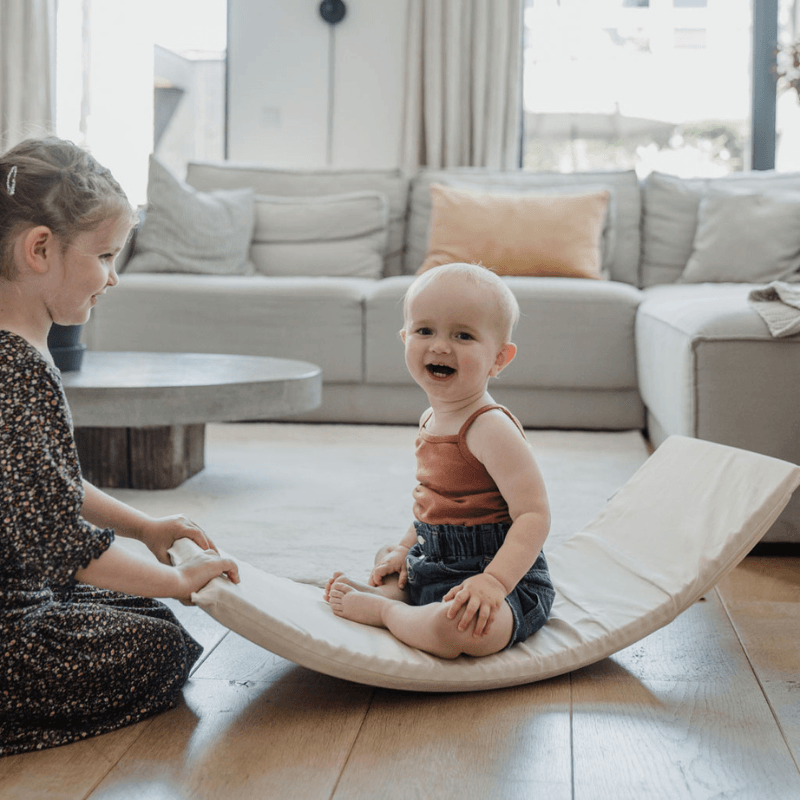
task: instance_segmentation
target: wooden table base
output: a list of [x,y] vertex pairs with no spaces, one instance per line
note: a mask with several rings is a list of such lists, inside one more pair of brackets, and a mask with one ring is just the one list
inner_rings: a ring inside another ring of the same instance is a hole
[[74,432],[82,473],[89,482],[102,488],[128,488],[150,490],[174,488],[204,468],[205,424],[200,424],[135,428],[122,427],[102,428],[77,427]]

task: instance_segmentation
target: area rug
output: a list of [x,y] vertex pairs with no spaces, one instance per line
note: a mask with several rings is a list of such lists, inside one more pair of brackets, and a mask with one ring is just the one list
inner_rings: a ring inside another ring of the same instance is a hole
[[[344,570],[355,577],[368,576],[376,549],[385,543],[398,541],[411,523],[411,494],[414,484],[414,442],[416,431],[414,426],[340,425],[276,423],[209,424],[206,435],[206,468],[173,491],[108,490],[112,495],[153,516],[184,513],[208,532],[218,547],[268,572],[302,582],[322,585],[334,570]],[[552,513],[551,541],[582,529],[648,457],[647,449],[640,432],[533,431],[527,432],[546,483]]]

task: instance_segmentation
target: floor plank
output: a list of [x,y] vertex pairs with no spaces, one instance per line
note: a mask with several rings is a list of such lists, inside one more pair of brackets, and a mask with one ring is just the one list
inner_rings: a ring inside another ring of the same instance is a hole
[[189,797],[203,799],[268,800],[287,797],[322,798],[330,797],[369,707],[370,689],[312,673],[304,680],[278,678],[268,681],[191,679],[184,690],[185,706],[155,719],[147,734],[135,743],[90,797],[94,800],[141,800],[175,800]]
[[97,737],[61,747],[14,756],[0,757],[0,797],[5,798],[61,800],[82,800],[97,786],[140,736],[142,736],[153,720],[147,720],[135,725]]
[[730,680],[712,681],[640,681],[630,676],[617,680],[595,681],[589,671],[574,679],[574,798],[597,800],[639,800],[643,798],[747,798],[752,800],[800,798],[800,777],[764,697],[754,688],[755,678],[744,675]]
[[661,798],[787,798],[800,796],[800,773],[716,591],[711,592],[669,625],[610,659],[573,674],[574,797],[578,800]]
[[721,580],[718,587],[721,595],[727,601],[735,602],[756,601],[781,603],[786,602],[800,603],[800,557],[768,557],[748,556],[737,567]]
[[263,683],[278,680],[300,682],[317,680],[318,673],[295,664],[252,643],[235,632],[230,632],[221,645],[216,648],[192,676],[200,680],[222,680],[240,683]]
[[800,557],[766,558],[748,557],[720,586],[720,594],[732,623],[796,762],[800,767]]
[[732,629],[717,591],[713,590],[702,599],[691,606],[668,625],[615,654],[609,659],[593,666],[593,675],[598,676],[610,669],[614,678],[619,676],[618,668],[627,671],[636,678],[656,680],[679,680],[683,681],[725,679],[741,671],[742,647]]
[[479,693],[427,694],[378,690],[333,798],[461,798],[514,798],[545,797],[551,800],[571,798],[569,692],[569,676],[516,688]]

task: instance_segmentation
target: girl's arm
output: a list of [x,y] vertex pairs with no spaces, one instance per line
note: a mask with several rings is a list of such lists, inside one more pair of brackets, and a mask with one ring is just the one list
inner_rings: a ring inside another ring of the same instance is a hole
[[111,546],[98,557],[92,560],[87,567],[76,571],[75,576],[78,581],[97,587],[144,597],[172,597],[189,604],[191,594],[204,586],[213,578],[225,575],[235,583],[239,583],[238,568],[232,560],[223,558],[212,552],[204,552],[176,567],[167,566],[154,561],[150,558],[129,551],[113,541]]
[[189,538],[204,550],[217,550],[213,543],[200,527],[183,515],[155,518],[143,513],[103,492],[84,479],[83,484],[85,495],[81,513],[84,519],[101,528],[113,528],[118,535],[143,541],[162,563],[169,564],[170,560],[167,552],[176,540],[182,538]]

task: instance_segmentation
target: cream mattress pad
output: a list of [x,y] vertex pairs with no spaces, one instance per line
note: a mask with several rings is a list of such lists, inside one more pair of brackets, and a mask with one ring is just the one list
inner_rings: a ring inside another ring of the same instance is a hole
[[[237,559],[242,580],[237,586],[223,578],[214,579],[191,599],[222,624],[272,652],[311,669],[343,679],[394,689],[443,692],[470,691],[511,686],[553,677],[603,659],[664,626],[701,597],[762,538],[800,484],[800,466],[735,448],[680,436],[669,437],[586,528],[545,550],[557,595],[548,624],[527,641],[490,657],[444,660],[402,644],[387,631],[336,617],[323,599],[322,589],[269,574]],[[198,546],[186,539],[176,542],[171,553],[176,564],[192,556]]]

